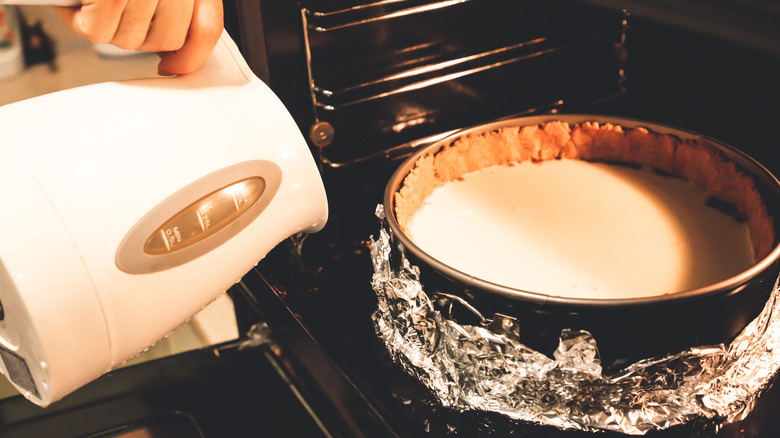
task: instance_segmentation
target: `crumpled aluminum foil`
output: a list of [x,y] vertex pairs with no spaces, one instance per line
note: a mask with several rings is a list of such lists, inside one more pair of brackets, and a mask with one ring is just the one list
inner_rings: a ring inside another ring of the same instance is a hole
[[[371,238],[371,254],[374,270],[372,286],[378,296],[378,306],[373,318],[377,332],[395,361],[432,391],[441,406],[459,409],[473,409],[501,413],[511,418],[562,429],[590,431],[607,430],[639,435],[700,419],[729,423],[744,419],[752,410],[758,397],[770,384],[780,365],[780,308],[777,284],[761,314],[729,345],[694,348],[673,355],[639,361],[613,376],[602,376],[596,341],[588,332],[566,330],[561,333],[559,346],[551,358],[513,340],[510,317],[495,325],[486,320],[482,326],[462,325],[445,317],[435,309],[419,280],[419,269],[411,264],[397,248],[393,248],[391,230],[384,224],[377,239]],[[382,205],[377,207],[377,216],[384,220]]]

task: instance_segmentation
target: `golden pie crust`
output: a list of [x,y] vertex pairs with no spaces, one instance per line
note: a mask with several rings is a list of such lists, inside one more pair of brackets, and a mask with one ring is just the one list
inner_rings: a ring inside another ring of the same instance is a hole
[[672,135],[656,133],[642,127],[626,128],[608,123],[588,122],[573,124],[557,121],[552,121],[537,125],[504,128],[490,132],[466,135],[443,147],[434,154],[427,154],[419,159],[404,180],[395,198],[395,214],[402,231],[408,235],[407,223],[435,188],[473,171],[492,166],[527,161],[539,162],[558,159],[576,159],[644,167],[691,181],[703,189],[714,198],[732,207],[736,216],[747,221],[755,259],[760,261],[770,253],[775,243],[774,225],[753,179],[706,140],[682,140]]

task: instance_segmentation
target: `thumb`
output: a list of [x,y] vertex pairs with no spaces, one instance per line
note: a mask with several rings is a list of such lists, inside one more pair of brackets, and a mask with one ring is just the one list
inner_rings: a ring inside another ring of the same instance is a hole
[[159,73],[165,75],[189,73],[199,68],[209,56],[221,36],[223,28],[223,13],[221,0],[196,0],[191,23],[184,45],[178,51],[159,53],[162,59],[158,67]]

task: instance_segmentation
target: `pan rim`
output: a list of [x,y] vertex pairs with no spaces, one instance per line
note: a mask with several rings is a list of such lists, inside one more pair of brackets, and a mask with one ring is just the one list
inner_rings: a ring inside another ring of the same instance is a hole
[[[440,273],[469,287],[514,300],[529,302],[541,305],[576,309],[599,308],[622,308],[667,305],[714,296],[739,293],[751,280],[772,267],[780,258],[780,240],[776,236],[774,248],[766,256],[738,274],[721,281],[702,287],[660,295],[634,298],[606,299],[562,297],[510,287],[484,280],[454,268],[434,258],[417,246],[401,229],[395,216],[395,197],[406,176],[421,157],[438,151],[441,147],[466,134],[487,132],[506,127],[534,125],[551,121],[578,123],[589,121],[614,124],[629,128],[642,127],[658,133],[674,135],[682,139],[697,139],[707,141],[744,169],[771,194],[773,203],[780,205],[780,183],[775,176],[753,158],[738,149],[705,135],[666,124],[619,116],[591,114],[548,114],[535,116],[516,117],[460,129],[424,147],[406,159],[395,171],[386,185],[383,202],[387,224],[401,244],[416,257]],[[778,227],[778,218],[773,217],[776,231]]]

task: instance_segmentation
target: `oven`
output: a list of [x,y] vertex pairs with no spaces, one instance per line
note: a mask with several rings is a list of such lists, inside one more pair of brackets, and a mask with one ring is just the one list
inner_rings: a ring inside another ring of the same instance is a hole
[[[295,236],[279,245],[232,289],[241,340],[115,371],[44,411],[15,398],[0,404],[4,436],[129,436],[141,430],[154,436],[486,436],[588,436],[592,433],[568,431],[511,420],[499,414],[451,409],[440,406],[421,383],[396,365],[378,338],[371,317],[378,303],[373,289],[369,241],[381,228],[375,213],[388,180],[403,158],[455,129],[523,115],[581,113],[631,117],[691,129],[736,146],[779,175],[776,132],[780,94],[780,10],[772,1],[738,0],[673,2],[617,0],[386,0],[372,1],[338,0],[238,0],[225,2],[225,25],[256,74],[281,98],[305,135],[317,160],[328,193],[330,214],[327,226],[315,235]],[[774,412],[780,404],[780,388],[765,392],[746,420],[724,426],[697,421],[647,436],[773,437],[780,425]]]

